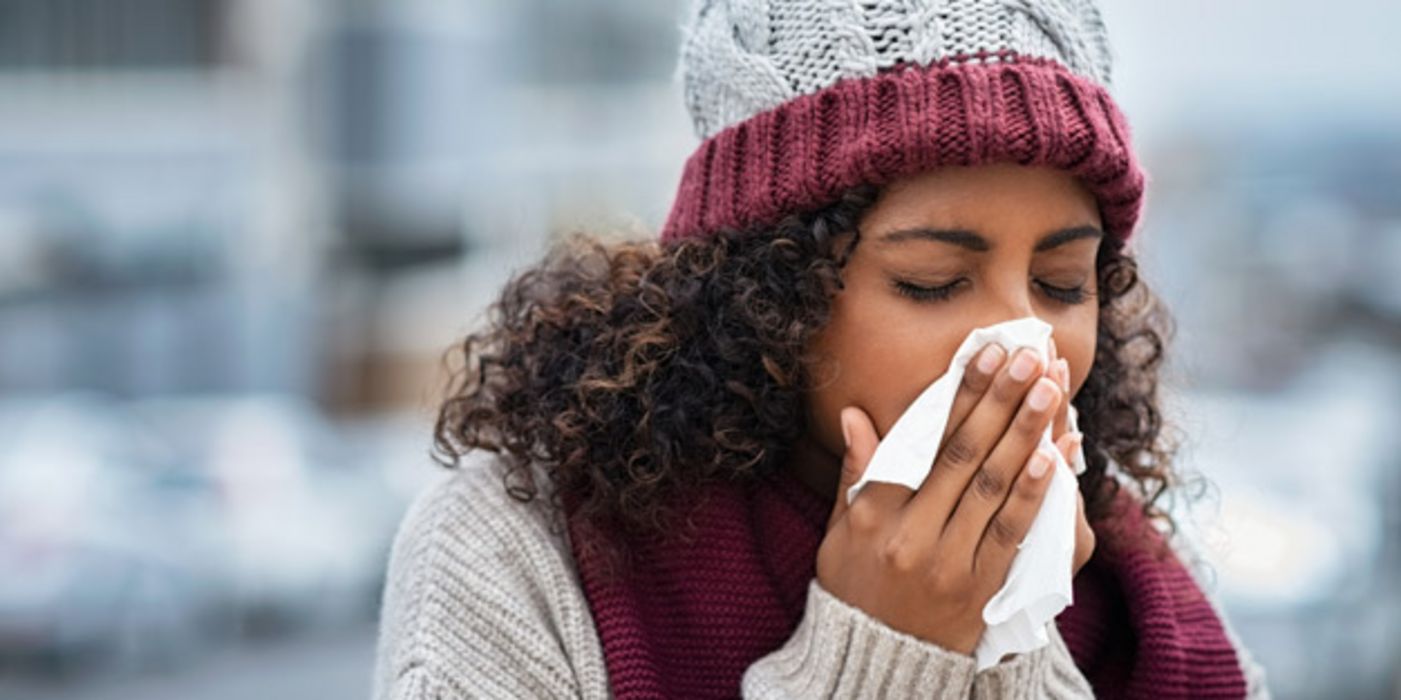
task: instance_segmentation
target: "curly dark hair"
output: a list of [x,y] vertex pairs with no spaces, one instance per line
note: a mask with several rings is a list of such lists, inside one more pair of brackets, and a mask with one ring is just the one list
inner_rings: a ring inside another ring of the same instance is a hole
[[[815,381],[804,352],[812,335],[828,321],[831,297],[842,287],[840,272],[861,238],[857,223],[880,193],[870,185],[855,188],[824,209],[791,215],[772,227],[720,230],[707,237],[662,244],[654,240],[613,240],[574,232],[556,241],[540,262],[514,275],[488,310],[488,324],[448,351],[451,379],[435,425],[435,456],[448,467],[476,447],[509,456],[502,484],[518,501],[529,502],[540,493],[529,463],[537,463],[555,487],[548,505],[557,509],[569,493],[589,520],[660,532],[669,529],[674,498],[711,479],[753,478],[777,467],[805,429],[804,393]],[[1158,394],[1160,366],[1175,321],[1139,276],[1137,265],[1117,238],[1105,235],[1097,254],[1099,317],[1096,358],[1086,381],[1075,398],[1088,470],[1080,479],[1088,520],[1104,518],[1120,485],[1110,472],[1116,470],[1140,487],[1145,515],[1178,529],[1157,501],[1178,479],[1171,462],[1179,444],[1168,436]],[[844,232],[857,233],[841,251],[833,241]]]

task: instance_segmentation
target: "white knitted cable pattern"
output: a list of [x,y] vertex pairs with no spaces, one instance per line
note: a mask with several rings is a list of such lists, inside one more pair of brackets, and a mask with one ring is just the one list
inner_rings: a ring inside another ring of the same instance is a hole
[[1007,50],[1026,56],[1050,58],[1109,89],[1112,57],[1104,23],[1094,0],[694,0],[684,26],[677,76],[683,83],[686,103],[697,135],[704,140],[727,127],[798,96],[813,93],[844,78],[867,77],[901,62],[923,65],[949,57]]

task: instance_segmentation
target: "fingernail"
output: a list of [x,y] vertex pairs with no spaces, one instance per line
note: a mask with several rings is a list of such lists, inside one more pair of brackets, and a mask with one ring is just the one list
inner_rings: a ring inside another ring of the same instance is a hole
[[1030,477],[1037,479],[1043,476],[1047,471],[1051,461],[1050,457],[1045,454],[1042,450],[1038,449],[1031,458],[1028,469]]
[[1046,409],[1051,403],[1054,398],[1054,390],[1045,382],[1039,381],[1032,389],[1028,402],[1031,408],[1038,411]]
[[1068,392],[1069,390],[1069,374],[1068,361],[1061,357],[1058,361],[1062,388]]
[[978,362],[977,367],[979,371],[985,374],[989,374],[996,370],[1002,363],[1003,353],[1000,345],[992,344],[981,352]]
[[1073,454],[1074,453],[1080,450],[1083,443],[1083,434],[1076,432],[1070,435],[1067,442],[1067,451]]
[[1053,336],[1049,340],[1049,357],[1055,358],[1058,357],[1057,347]]
[[839,415],[844,441],[844,446],[849,449],[851,441],[850,434],[850,430],[848,426],[847,414],[846,410],[842,410]]
[[1012,378],[1018,381],[1023,381],[1030,378],[1036,367],[1037,363],[1037,359],[1034,352],[1027,350],[1018,353],[1010,370],[1010,374]]

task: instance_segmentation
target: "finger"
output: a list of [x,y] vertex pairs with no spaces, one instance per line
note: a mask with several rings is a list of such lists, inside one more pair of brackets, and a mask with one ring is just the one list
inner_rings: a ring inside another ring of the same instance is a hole
[[993,526],[992,521],[1006,499],[1013,484],[1038,447],[1060,398],[1059,388],[1048,378],[1042,377],[1037,380],[1010,427],[978,470],[956,507],[944,531],[949,541],[939,543],[956,560],[970,564],[984,532]]
[[[1068,362],[1058,354],[1058,350],[1053,336],[1049,342],[1050,361],[1048,375],[1061,387],[1062,393],[1069,397],[1069,379]],[[1052,440],[1058,440],[1068,429],[1068,415],[1070,402],[1067,400],[1062,402],[1052,423]]]
[[999,371],[966,420],[942,442],[933,466],[906,508],[914,509],[907,516],[937,531],[942,531],[967,486],[1006,431],[1029,389],[1040,373],[1040,357],[1032,349],[1020,349]]
[[[829,529],[843,517],[849,508],[846,494],[860,479],[874,454],[879,438],[873,423],[865,411],[855,406],[847,406],[839,414],[846,446],[842,461],[841,472],[833,509],[828,525]],[[857,498],[881,499],[885,489],[880,487],[895,486],[904,490],[907,495],[911,489],[883,483],[868,483]],[[869,497],[867,492],[873,492]]]
[[1060,408],[1056,419],[1057,425],[1057,434],[1064,434],[1069,428],[1069,412],[1071,391],[1068,361],[1064,358],[1058,358],[1058,382],[1063,394],[1067,397]]
[[[1063,456],[1067,464],[1075,465],[1075,455],[1083,441],[1083,433],[1076,431],[1061,436],[1056,442],[1056,446]],[[1068,403],[1068,400],[1061,403]]]
[[[994,591],[1005,582],[1006,574],[1044,499],[1053,466],[1052,457],[1038,448],[1019,474],[1009,497],[992,518],[987,529],[978,542],[972,565],[976,578],[995,583]],[[1041,473],[1035,474],[1032,467],[1035,460],[1043,465]]]
[[959,389],[953,403],[941,442],[947,439],[963,422],[992,383],[998,371],[1006,360],[1006,352],[999,343],[993,342],[984,347],[968,364],[962,378]]

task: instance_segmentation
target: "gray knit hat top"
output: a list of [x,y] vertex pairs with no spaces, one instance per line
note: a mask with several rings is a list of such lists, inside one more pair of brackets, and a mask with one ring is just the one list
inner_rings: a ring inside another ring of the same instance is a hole
[[1105,25],[1093,0],[700,0],[692,4],[685,27],[677,72],[700,145],[688,160],[662,239],[667,241],[709,233],[719,228],[769,225],[785,214],[819,206],[840,196],[842,190],[861,183],[882,184],[900,176],[944,165],[970,165],[998,161],[1066,168],[1097,194],[1106,228],[1127,242],[1141,209],[1146,178],[1132,150],[1127,122],[1110,96],[1112,57]]

